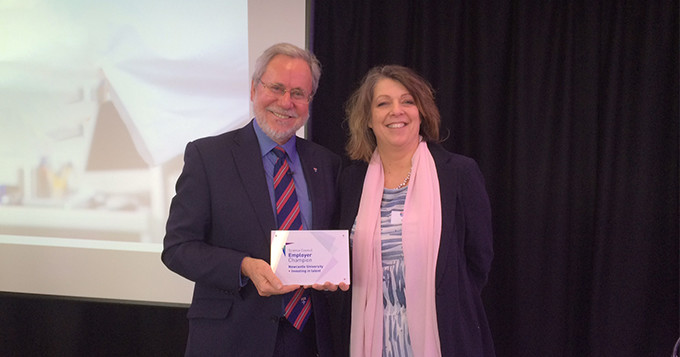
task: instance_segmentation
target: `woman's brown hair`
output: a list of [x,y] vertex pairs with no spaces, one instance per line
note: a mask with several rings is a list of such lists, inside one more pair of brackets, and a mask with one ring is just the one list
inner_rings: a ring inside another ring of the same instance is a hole
[[409,68],[397,65],[387,65],[372,68],[363,79],[358,89],[353,92],[346,104],[346,119],[348,123],[350,136],[346,148],[347,154],[351,159],[369,162],[372,154],[377,144],[374,132],[368,127],[372,114],[372,106],[375,86],[378,81],[386,78],[394,80],[402,84],[413,97],[419,112],[421,121],[419,133],[425,141],[438,142],[439,138],[440,114],[434,99],[434,91],[429,82]]

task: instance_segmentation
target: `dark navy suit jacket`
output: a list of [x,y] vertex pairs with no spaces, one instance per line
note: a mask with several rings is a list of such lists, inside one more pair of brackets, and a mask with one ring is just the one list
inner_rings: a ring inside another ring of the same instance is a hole
[[[477,164],[472,159],[448,152],[437,144],[428,144],[436,166],[440,188],[442,212],[442,231],[436,267],[435,285],[437,319],[442,356],[486,357],[495,355],[493,343],[480,293],[486,283],[493,256],[492,241],[491,210],[483,178]],[[367,163],[357,162],[343,170],[340,181],[340,229],[351,229],[358,211]],[[343,355],[348,354],[350,321],[351,290],[346,293],[339,293],[335,297],[344,308],[333,313],[334,333]]]
[[[161,259],[168,268],[195,283],[193,298],[188,314],[190,325],[186,354],[201,356],[272,356],[282,305],[282,296],[260,297],[252,281],[241,287],[239,282],[241,261],[246,256],[270,261],[270,233],[276,226],[258,142],[251,122],[246,127],[217,136],[204,138],[189,143],[185,149],[183,170],[176,184],[176,195],[172,200]],[[297,138],[296,148],[300,158],[312,203],[313,220],[311,229],[329,229],[335,209],[337,180],[341,163],[339,156],[312,142]],[[333,355],[328,321],[328,293],[312,291],[312,304],[314,312],[318,348],[321,356]]]

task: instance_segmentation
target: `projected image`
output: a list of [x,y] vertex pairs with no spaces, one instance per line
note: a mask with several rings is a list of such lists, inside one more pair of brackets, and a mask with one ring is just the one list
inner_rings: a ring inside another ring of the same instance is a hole
[[113,2],[97,2],[74,0],[0,1],[0,163],[0,237],[72,238],[89,240],[158,243],[162,241],[170,198],[174,195],[174,183],[181,169],[183,149],[188,141],[240,127],[249,120],[249,96],[247,25],[247,1],[206,0],[198,3],[175,0],[124,0]]

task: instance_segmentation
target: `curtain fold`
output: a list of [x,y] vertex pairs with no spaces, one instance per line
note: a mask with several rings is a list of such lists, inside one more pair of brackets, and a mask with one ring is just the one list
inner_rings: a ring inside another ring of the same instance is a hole
[[311,139],[343,154],[347,130],[343,122],[345,100],[369,68],[382,64],[403,64],[416,70],[432,83],[441,115],[445,148],[477,159],[485,175],[494,213],[495,262],[484,295],[498,356],[650,356],[669,355],[678,336],[679,217],[678,12],[678,1],[634,2],[580,1],[561,3],[466,1],[416,3],[404,0],[364,2],[318,1],[314,3],[312,48],[325,68],[312,108]]

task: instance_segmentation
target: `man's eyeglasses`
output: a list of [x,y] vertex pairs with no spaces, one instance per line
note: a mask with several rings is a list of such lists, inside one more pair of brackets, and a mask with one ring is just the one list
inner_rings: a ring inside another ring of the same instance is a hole
[[283,85],[276,83],[266,83],[261,80],[257,80],[273,95],[279,97],[283,96],[287,92],[288,92],[292,101],[299,103],[308,103],[311,101],[312,95],[308,95],[305,90],[299,88],[287,89]]

